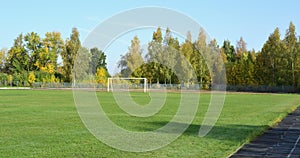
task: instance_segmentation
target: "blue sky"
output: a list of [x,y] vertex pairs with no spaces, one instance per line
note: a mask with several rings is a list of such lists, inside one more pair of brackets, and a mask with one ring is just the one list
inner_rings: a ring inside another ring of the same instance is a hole
[[0,48],[10,48],[14,40],[20,33],[36,32],[42,36],[47,32],[53,31],[57,31],[61,32],[64,39],[70,36],[72,27],[77,27],[81,34],[80,38],[83,41],[89,32],[105,19],[122,11],[138,7],[155,6],[164,7],[179,11],[191,17],[203,26],[211,37],[217,39],[219,46],[226,39],[230,40],[233,45],[242,36],[246,42],[248,49],[260,50],[266,39],[278,26],[283,36],[291,20],[294,23],[298,33],[300,28],[300,1],[294,0],[268,0],[264,1],[258,0],[249,0],[245,1],[237,0],[230,0],[222,1],[212,0],[208,1],[176,0],[137,0],[101,1],[97,0],[75,1],[68,0],[64,1],[59,0],[43,1],[29,0],[23,1],[1,1],[0,18],[1,23],[0,32]]

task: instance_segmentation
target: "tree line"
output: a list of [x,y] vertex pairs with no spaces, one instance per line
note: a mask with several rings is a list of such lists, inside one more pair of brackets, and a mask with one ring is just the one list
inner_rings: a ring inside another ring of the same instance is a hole
[[[295,25],[291,22],[282,39],[279,29],[277,27],[264,44],[262,49],[257,51],[248,49],[246,43],[242,37],[233,45],[229,40],[225,40],[222,45],[218,45],[215,39],[208,41],[204,30],[200,29],[198,36],[195,41],[192,41],[192,36],[189,31],[184,42],[179,42],[178,38],[173,37],[171,30],[167,28],[163,34],[162,28],[157,28],[153,33],[152,40],[148,42],[148,47],[146,51],[141,49],[140,41],[137,35],[133,38],[126,54],[122,56],[118,64],[121,71],[115,76],[124,77],[145,77],[151,85],[153,83],[176,84],[184,84],[191,85],[196,83],[200,85],[202,89],[209,89],[213,81],[217,81],[215,74],[226,73],[226,82],[229,87],[239,87],[246,90],[245,87],[255,87],[259,86],[272,87],[291,87],[299,90],[300,86],[300,38],[296,33]],[[108,75],[105,53],[97,48],[90,49],[82,47],[79,38],[79,33],[77,29],[73,27],[70,37],[65,40],[62,40],[60,32],[47,32],[43,38],[36,33],[32,32],[24,35],[20,34],[14,41],[13,45],[9,50],[0,50],[0,84],[12,85],[16,84],[30,86],[35,82],[72,82],[72,78],[73,74],[72,70],[76,61],[75,58],[80,56],[85,62],[79,66],[85,67],[85,72],[77,72],[79,76],[90,76],[97,82],[105,85]]]
[[[226,71],[226,78],[228,89],[249,91],[256,87],[262,86],[261,91],[279,91],[291,88],[286,91],[295,91],[300,89],[300,38],[296,34],[295,25],[291,22],[282,39],[279,29],[277,27],[264,44],[262,49],[258,51],[247,49],[247,45],[242,37],[238,40],[235,46],[228,40],[225,40],[221,46],[218,45],[215,39],[208,41],[205,33],[201,28],[197,40],[192,41],[190,32],[187,33],[186,40],[180,44],[178,39],[173,37],[169,29],[165,29],[164,38],[160,27],[153,34],[152,40],[148,44],[147,52],[144,56],[140,47],[140,41],[136,35],[133,39],[127,53],[123,56],[119,63],[120,72],[119,76],[143,77],[147,78],[149,83],[171,83],[175,84],[182,83],[188,83],[193,84],[190,68],[193,69],[198,82],[202,89],[209,89],[214,77],[212,72],[222,72],[221,64],[224,63]],[[179,55],[183,55],[190,64],[190,67],[183,63]],[[178,71],[178,66],[185,71],[175,74],[174,70]],[[180,73],[183,77],[177,77]],[[267,89],[271,87],[275,87],[275,89]],[[276,87],[281,87],[281,89],[276,89]],[[213,56],[213,62],[207,60],[212,60]],[[208,62],[212,63],[209,66]]]
[[88,49],[81,46],[81,43],[79,37],[79,33],[77,29],[73,27],[70,37],[65,40],[63,40],[60,32],[47,32],[44,38],[40,37],[37,33],[33,32],[25,34],[26,35],[21,34],[15,39],[12,47],[7,50],[2,49],[0,52],[0,86],[30,86],[35,82],[53,83],[56,82],[72,82],[72,70],[74,66],[75,59],[79,51],[85,51],[89,65],[89,70],[95,75],[108,75],[106,65],[106,54],[97,48]]

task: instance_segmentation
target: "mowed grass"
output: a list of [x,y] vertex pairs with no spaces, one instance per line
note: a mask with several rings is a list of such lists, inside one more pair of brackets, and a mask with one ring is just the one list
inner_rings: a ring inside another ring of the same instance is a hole
[[[300,97],[296,94],[237,94],[231,93],[226,95],[226,100],[220,117],[217,123],[208,135],[204,137],[198,137],[198,132],[209,103],[210,98],[210,94],[201,94],[201,98],[196,117],[185,133],[169,145],[160,149],[154,151],[139,153],[126,152],[114,149],[102,143],[98,140],[86,129],[79,116],[76,110],[73,99],[72,91],[44,90],[1,90],[0,95],[0,157],[225,157],[232,153],[240,146],[261,133],[269,127],[275,124],[289,112],[296,108],[300,102]],[[128,115],[119,108],[113,98],[112,93],[102,92],[97,92],[97,95],[105,111],[111,120],[118,125],[126,129],[134,131],[147,131],[159,128],[166,124],[176,112],[180,99],[180,93],[168,93],[166,104],[156,115],[145,118],[133,117]],[[146,104],[149,100],[148,95],[143,93],[130,93],[135,101],[142,104]]]

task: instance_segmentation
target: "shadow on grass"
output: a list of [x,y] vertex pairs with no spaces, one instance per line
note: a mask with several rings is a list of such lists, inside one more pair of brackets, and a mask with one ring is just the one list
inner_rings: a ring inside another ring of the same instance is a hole
[[[240,142],[246,140],[251,140],[260,135],[268,129],[270,128],[270,127],[266,125],[262,126],[246,125],[228,124],[224,125],[215,125],[211,130],[205,137],[206,138],[222,140],[227,140],[236,142]],[[198,135],[201,125],[194,124],[190,124],[183,134],[185,136],[199,137]],[[170,122],[158,121],[160,122],[144,122],[146,123],[153,127],[153,126],[157,127],[161,127],[165,125]],[[181,123],[173,122],[171,123],[175,126],[173,127],[183,127],[188,125]],[[174,130],[162,131],[159,132],[173,133],[176,134],[181,132],[175,129]],[[139,130],[146,131],[152,131],[153,129],[143,127],[139,127],[138,126]]]

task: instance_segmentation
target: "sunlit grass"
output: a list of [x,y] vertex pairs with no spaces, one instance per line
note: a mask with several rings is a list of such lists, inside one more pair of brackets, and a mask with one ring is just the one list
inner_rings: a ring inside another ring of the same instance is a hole
[[[286,114],[299,105],[300,97],[296,94],[227,94],[225,104],[221,115],[216,125],[207,136],[202,138],[198,137],[198,132],[209,102],[210,94],[201,94],[200,105],[196,116],[193,122],[183,135],[169,145],[160,149],[154,151],[142,153],[135,153],[120,151],[112,148],[102,143],[93,136],[85,127],[78,115],[73,100],[72,91],[16,90],[2,90],[0,94],[0,157],[226,157],[234,151],[241,145],[259,134],[282,119]],[[105,111],[110,119],[118,125],[126,129],[134,131],[144,131],[153,130],[163,126],[169,121],[176,112],[180,98],[180,93],[169,93],[166,104],[155,116],[143,118],[133,117],[127,114],[119,108],[115,102],[111,93],[103,92],[97,92],[98,97]],[[142,93],[130,93],[135,101],[141,104],[146,104],[149,100],[149,95]]]

